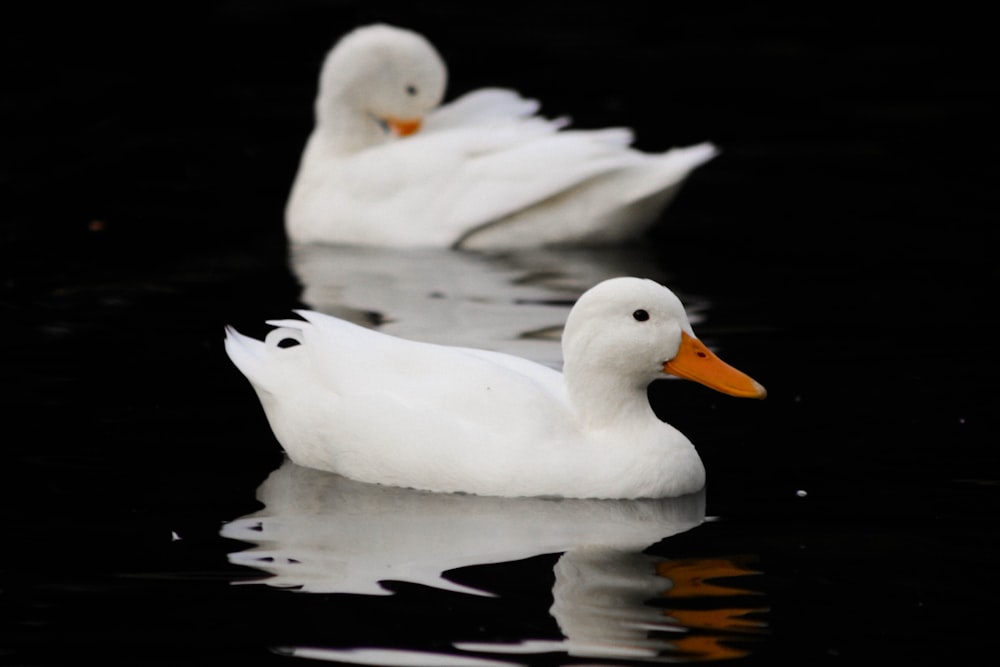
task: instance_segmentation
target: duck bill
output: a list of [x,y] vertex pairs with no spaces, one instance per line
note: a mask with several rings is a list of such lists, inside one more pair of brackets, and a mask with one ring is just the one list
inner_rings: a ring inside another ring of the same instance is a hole
[[386,122],[396,136],[407,136],[415,133],[420,130],[423,121],[419,118],[409,119],[386,118]]
[[766,397],[766,391],[764,387],[747,375],[724,362],[696,338],[682,331],[680,349],[675,357],[663,365],[663,372],[672,375],[697,382],[715,390],[732,396],[762,399]]

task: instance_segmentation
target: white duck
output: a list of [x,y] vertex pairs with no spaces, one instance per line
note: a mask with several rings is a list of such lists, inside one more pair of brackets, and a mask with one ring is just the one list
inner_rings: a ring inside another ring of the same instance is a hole
[[561,131],[566,121],[537,117],[538,103],[505,89],[482,88],[440,108],[447,77],[445,64],[428,40],[411,31],[379,24],[359,28],[343,37],[328,54],[322,68],[315,106],[315,126],[304,150],[284,215],[290,241],[407,247],[422,246],[478,248],[520,247],[550,244],[590,244],[622,242],[636,237],[654,222],[691,170],[717,154],[709,142],[653,155],[631,149],[632,133],[627,129]]
[[[650,280],[613,277],[586,291],[570,311],[563,334],[564,372],[504,353],[439,345],[396,338],[320,313],[301,311],[304,320],[281,320],[262,343],[227,328],[226,352],[255,388],[276,437],[295,464],[336,472],[359,481],[437,491],[502,496],[555,496],[589,498],[644,498],[676,496],[700,490],[706,475],[697,451],[684,435],[655,416],[647,400],[646,386],[666,373],[688,378],[733,396],[764,398],[766,390],[748,376],[724,363],[695,338],[682,304],[670,290]],[[299,345],[280,346],[287,339]]]

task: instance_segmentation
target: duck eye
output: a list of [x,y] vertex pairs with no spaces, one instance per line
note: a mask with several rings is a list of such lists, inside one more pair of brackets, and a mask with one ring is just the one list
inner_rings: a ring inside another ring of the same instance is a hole
[[637,309],[639,310],[634,311],[632,315],[635,320],[641,322],[649,320],[649,314],[646,310],[642,309]]
[[418,90],[416,86],[412,85],[407,85],[405,89],[405,92],[410,96],[414,96],[417,94]]

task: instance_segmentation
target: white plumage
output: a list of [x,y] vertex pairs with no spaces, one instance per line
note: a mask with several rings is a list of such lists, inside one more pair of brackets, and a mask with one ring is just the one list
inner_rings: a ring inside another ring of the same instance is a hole
[[[396,338],[320,313],[301,311],[304,320],[279,320],[263,342],[227,330],[226,352],[255,388],[277,439],[296,464],[333,471],[360,481],[446,492],[468,492],[482,495],[629,498],[678,496],[701,489],[706,474],[696,450],[684,435],[655,416],[646,397],[647,384],[669,373],[692,379],[734,396],[764,397],[763,386],[722,362],[696,339],[679,299],[668,289],[648,280],[615,277],[587,290],[570,312],[563,335],[564,372],[514,356],[483,350],[444,346]],[[299,344],[282,347],[287,339]]]
[[328,54],[322,69],[315,107],[315,126],[305,148],[286,208],[286,230],[291,241],[408,247],[423,246],[479,248],[520,247],[550,244],[596,244],[623,242],[637,237],[655,221],[691,170],[715,156],[716,148],[708,142],[651,155],[630,148],[632,133],[629,129],[567,130],[563,119],[550,120],[536,115],[539,105],[508,89],[479,89],[441,107],[447,76],[445,65],[432,45],[417,33],[385,25],[361,27],[342,38]]

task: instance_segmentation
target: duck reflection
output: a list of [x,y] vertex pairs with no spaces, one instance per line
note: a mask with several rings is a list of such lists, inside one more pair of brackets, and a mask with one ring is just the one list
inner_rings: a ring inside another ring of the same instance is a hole
[[[560,364],[559,336],[570,307],[583,292],[604,279],[624,275],[643,276],[662,283],[670,281],[652,254],[640,247],[592,248],[545,248],[486,253],[427,248],[405,249],[355,247],[315,244],[291,245],[290,264],[302,287],[301,301],[313,309],[405,338],[450,345],[479,347],[510,353],[551,365]],[[704,299],[678,292],[694,325],[705,308]]]
[[[662,539],[694,528],[704,521],[705,492],[679,498],[629,501],[488,497],[432,493],[360,483],[326,472],[299,467],[286,460],[257,490],[264,509],[224,525],[222,536],[256,545],[229,555],[231,561],[269,574],[253,582],[305,592],[392,595],[382,582],[404,581],[472,595],[493,596],[494,592],[456,582],[453,571],[463,567],[508,562],[543,554],[561,554],[554,568],[551,613],[565,638],[556,641],[527,638],[521,643],[454,642],[461,655],[562,653],[585,657],[650,659],[667,653],[678,659],[706,660],[743,654],[726,644],[734,637],[760,631],[762,624],[746,616],[762,609],[726,606],[725,601],[743,600],[748,591],[728,587],[718,579],[750,575],[753,571],[726,559],[672,561],[642,552]],[[352,661],[351,651],[309,648],[310,657]],[[703,603],[722,594],[724,602]],[[545,590],[536,599],[548,600]]]

